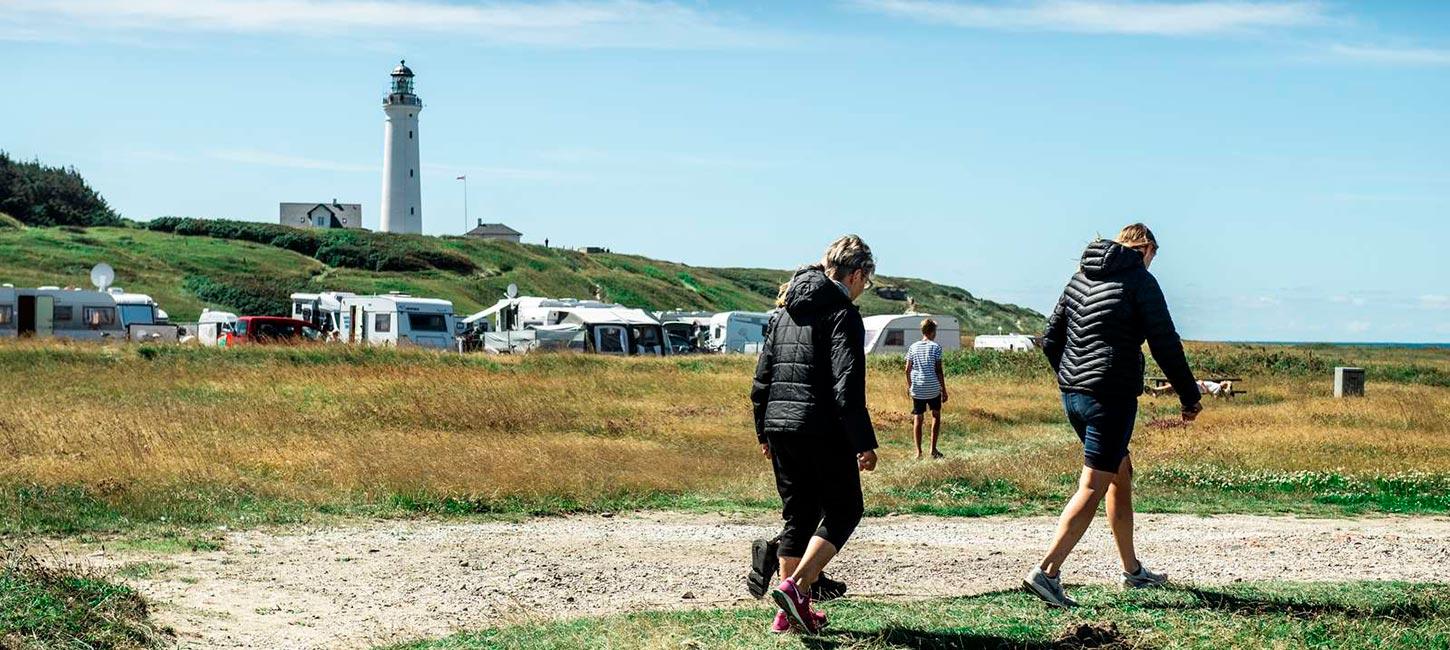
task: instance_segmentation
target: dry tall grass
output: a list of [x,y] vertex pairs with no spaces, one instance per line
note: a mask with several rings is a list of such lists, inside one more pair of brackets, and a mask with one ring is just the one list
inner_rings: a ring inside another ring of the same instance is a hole
[[[190,485],[315,504],[373,502],[404,494],[475,501],[566,499],[581,502],[658,493],[693,494],[748,501],[774,498],[768,468],[755,447],[747,397],[753,358],[611,359],[569,355],[484,359],[411,352],[344,353],[328,350],[163,351],[144,356],[139,348],[9,343],[0,346],[0,368],[9,378],[0,419],[0,486],[74,486],[116,502],[136,502]],[[1327,378],[1247,377],[1249,395],[1232,402],[1214,401],[1192,427],[1155,426],[1173,414],[1176,400],[1145,398],[1133,449],[1140,468],[1278,475],[1297,472],[1330,472],[1355,477],[1450,474],[1450,388],[1414,384],[1372,383],[1365,399],[1335,400]],[[883,444],[881,469],[866,481],[872,499],[891,508],[918,499],[951,500],[951,493],[916,494],[955,482],[1005,486],[1027,497],[1059,491],[1080,464],[1078,441],[1064,424],[1055,385],[1044,374],[952,376],[952,399],[946,410],[946,462],[911,461],[909,403],[902,378],[877,366],[870,375],[871,406]]]

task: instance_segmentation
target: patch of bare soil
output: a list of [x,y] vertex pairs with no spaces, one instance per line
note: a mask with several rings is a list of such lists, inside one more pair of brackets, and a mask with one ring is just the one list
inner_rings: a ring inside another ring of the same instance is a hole
[[[53,542],[49,552],[86,560],[104,570],[135,575],[137,565],[151,569],[127,580],[157,604],[160,621],[177,629],[183,648],[359,648],[517,622],[642,610],[755,604],[744,590],[751,539],[775,535],[780,523],[773,518],[667,513],[474,522],[422,520],[362,522],[330,527],[229,532],[222,551],[163,554]],[[1450,558],[1450,518],[1414,517],[1338,520],[1248,516],[1139,515],[1138,549],[1146,564],[1175,580],[1219,585],[1240,580],[1438,580]],[[901,516],[865,520],[829,572],[850,584],[850,596],[913,598],[967,595],[1014,587],[1043,551],[1056,525],[1053,518],[948,518]],[[1098,520],[1070,561],[1064,576],[1072,584],[1117,582],[1120,569],[1106,524]],[[1122,642],[1106,630],[1068,630],[1061,641],[1088,647]]]

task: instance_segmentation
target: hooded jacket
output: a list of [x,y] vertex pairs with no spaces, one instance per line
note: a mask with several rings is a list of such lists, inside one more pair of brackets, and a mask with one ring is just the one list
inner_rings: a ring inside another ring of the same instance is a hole
[[783,298],[783,307],[769,322],[751,393],[758,441],[765,443],[768,435],[792,435],[813,434],[841,437],[856,454],[878,447],[866,403],[865,378],[864,326],[859,311],[846,294],[817,265],[796,271]]
[[1060,390],[1109,397],[1136,397],[1143,392],[1145,360],[1141,349],[1145,339],[1153,356],[1185,406],[1197,403],[1201,396],[1170,315],[1161,288],[1145,266],[1142,253],[1112,241],[1098,239],[1083,252],[1079,271],[1072,277],[1048,320],[1042,347],[1055,371]]

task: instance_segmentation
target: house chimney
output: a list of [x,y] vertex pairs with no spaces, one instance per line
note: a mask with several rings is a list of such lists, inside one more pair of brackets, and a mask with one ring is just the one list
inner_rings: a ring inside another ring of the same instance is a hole
[[483,222],[481,218],[477,220],[478,222],[478,226],[480,226],[480,228],[483,224]]

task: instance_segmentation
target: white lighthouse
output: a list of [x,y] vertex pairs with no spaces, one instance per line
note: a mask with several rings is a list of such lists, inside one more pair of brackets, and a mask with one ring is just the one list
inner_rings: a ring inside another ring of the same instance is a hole
[[422,231],[421,190],[421,175],[418,139],[418,115],[422,108],[422,101],[413,92],[413,73],[405,64],[405,60],[391,72],[392,81],[389,94],[385,98],[383,107],[386,114],[380,228],[384,232],[418,234]]

